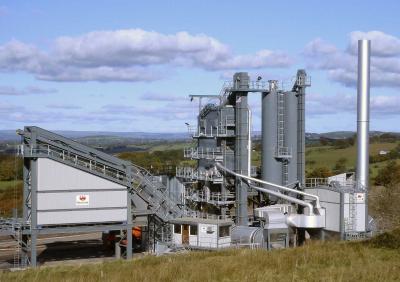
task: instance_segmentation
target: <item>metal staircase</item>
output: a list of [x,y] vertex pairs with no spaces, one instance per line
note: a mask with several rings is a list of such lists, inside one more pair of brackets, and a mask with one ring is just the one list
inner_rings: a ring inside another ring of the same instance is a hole
[[136,194],[146,202],[152,214],[156,215],[161,221],[166,222],[173,218],[180,217],[190,212],[168,196],[167,189],[161,182],[154,180],[154,176],[145,169],[141,167],[76,142],[72,140],[37,127],[26,127],[24,131],[18,131],[23,138],[23,144],[21,147],[21,153],[26,158],[35,158],[42,157],[51,159],[76,168],[125,186],[131,194]]

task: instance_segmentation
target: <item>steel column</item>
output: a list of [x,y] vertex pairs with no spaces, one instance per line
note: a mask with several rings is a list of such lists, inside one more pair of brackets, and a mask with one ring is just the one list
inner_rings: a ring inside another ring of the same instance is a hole
[[[235,118],[236,122],[235,135],[235,170],[237,173],[246,174],[248,173],[248,169],[249,125],[249,117],[248,100],[247,98],[249,86],[249,77],[247,73],[236,73],[233,78],[235,98]],[[248,185],[239,178],[236,178],[235,182],[236,200],[236,211],[237,225],[248,226],[248,212],[247,207],[248,189]]]

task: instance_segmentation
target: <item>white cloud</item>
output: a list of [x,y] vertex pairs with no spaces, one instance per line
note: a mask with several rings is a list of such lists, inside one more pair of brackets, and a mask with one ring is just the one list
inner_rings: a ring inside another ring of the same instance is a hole
[[128,29],[126,30],[104,31],[96,31],[75,37],[60,37],[56,39],[50,51],[41,50],[35,46],[14,40],[0,46],[0,71],[10,72],[17,71],[23,71],[33,74],[37,79],[63,81],[149,81],[162,78],[166,66],[179,66],[199,68],[207,70],[224,70],[244,68],[249,69],[255,69],[269,67],[286,67],[292,64],[292,59],[284,52],[264,49],[251,54],[234,54],[228,46],[214,38],[203,34],[192,35],[186,32],[179,32],[175,34],[166,34],[138,29]]
[[387,57],[396,56],[400,55],[400,39],[392,35],[390,35],[380,31],[371,31],[367,32],[355,31],[350,33],[350,38],[349,51],[353,54],[357,54],[358,42],[359,39],[367,39],[371,40],[372,44],[373,44],[371,50],[373,56],[382,57]]
[[[357,99],[356,94],[339,94],[331,95],[311,94],[307,94],[306,103],[306,111],[308,115],[325,115],[345,113],[356,113],[357,109]],[[384,115],[398,115],[400,107],[400,97],[395,96],[383,95],[375,95],[370,97],[370,103],[371,113],[379,116]],[[326,106],[331,105],[333,106]]]
[[357,31],[350,33],[348,47],[342,50],[327,42],[319,38],[316,39],[307,44],[303,52],[307,59],[308,67],[327,71],[328,77],[332,80],[340,83],[346,86],[355,87],[357,82],[357,43],[359,39],[371,39],[371,87],[400,87],[400,39],[394,36],[378,31],[363,32]]
[[304,51],[303,51],[305,55],[312,56],[328,54],[331,54],[336,52],[339,50],[334,45],[327,42],[320,38],[316,38],[305,46]]

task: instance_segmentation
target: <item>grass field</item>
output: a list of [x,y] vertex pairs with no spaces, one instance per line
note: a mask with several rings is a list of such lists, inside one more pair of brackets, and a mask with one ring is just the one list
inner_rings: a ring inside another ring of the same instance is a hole
[[161,256],[162,257],[149,256],[131,261],[117,261],[105,263],[74,266],[45,267],[41,269],[10,273],[0,273],[0,281],[134,281],[275,281],[400,281],[400,229],[396,231],[378,236],[371,241],[354,243],[346,242],[311,243],[302,247],[273,251],[241,249],[213,252],[193,252],[185,254]]
[[[357,150],[356,146],[352,146],[344,149],[336,149],[330,146],[321,146],[317,147],[306,147],[306,167],[307,171],[311,171],[315,168],[322,167],[328,168],[332,170],[339,159],[346,158],[346,166],[348,170],[354,170],[356,162],[357,154]],[[370,155],[378,155],[380,150],[384,150],[388,151],[396,147],[400,143],[370,143]],[[371,178],[375,177],[379,169],[386,165],[388,162],[381,162],[370,165],[371,173]],[[253,165],[261,166],[261,152],[257,151],[252,151],[252,161]],[[396,161],[400,163],[400,159]]]
[[[324,166],[329,168],[333,168],[337,161],[341,158],[347,158],[347,167],[355,167],[357,155],[357,147],[353,146],[343,149],[336,149],[332,147],[326,146],[321,147],[310,147],[306,149],[306,159],[308,163],[308,167],[311,169],[318,167]],[[370,143],[370,155],[378,155],[380,150],[390,150],[396,147],[398,143]]]

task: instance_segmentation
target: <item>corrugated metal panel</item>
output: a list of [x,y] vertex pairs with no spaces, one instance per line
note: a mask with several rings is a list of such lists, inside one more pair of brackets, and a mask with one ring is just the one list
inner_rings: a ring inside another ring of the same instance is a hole
[[126,187],[67,165],[45,158],[40,158],[38,161],[38,193],[37,195],[38,225],[54,225],[71,224],[94,223],[117,222],[123,222],[127,221],[127,211],[128,193]]
[[[45,210],[72,209],[93,208],[99,208],[122,207],[127,207],[127,190],[123,191],[108,191],[86,192],[78,192],[70,191],[72,192],[50,193],[38,193],[38,210]],[[81,195],[89,196],[88,197],[89,200],[87,204],[82,205],[76,198]]]
[[338,203],[333,203],[321,202],[321,206],[326,209],[326,221],[325,219],[326,224],[326,228],[325,229],[330,231],[339,232],[340,230],[340,204]]
[[38,161],[38,191],[61,190],[72,190],[83,189],[87,190],[94,189],[100,189],[125,188],[124,186],[120,185],[78,169],[71,167],[50,159],[44,158],[40,158]]
[[72,224],[89,223],[112,222],[122,222],[127,220],[127,208],[122,209],[102,210],[89,210],[62,211],[46,212],[38,212],[38,225],[53,225]]

